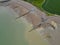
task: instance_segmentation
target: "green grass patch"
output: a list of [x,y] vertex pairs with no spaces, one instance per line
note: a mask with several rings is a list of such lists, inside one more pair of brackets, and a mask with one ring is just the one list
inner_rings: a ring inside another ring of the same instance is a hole
[[44,0],[23,0],[26,1],[32,4],[38,8],[41,9],[42,8],[42,4]]

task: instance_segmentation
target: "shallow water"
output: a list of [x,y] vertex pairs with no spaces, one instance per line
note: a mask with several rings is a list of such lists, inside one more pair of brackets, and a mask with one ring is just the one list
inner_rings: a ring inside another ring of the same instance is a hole
[[[28,26],[27,27],[24,25],[27,25],[23,22],[24,21],[20,19],[16,20],[15,18],[17,17],[16,14],[11,14],[13,13],[9,10],[7,9],[9,8],[0,7],[0,45],[48,45],[47,41],[46,43],[43,39],[41,39],[40,35],[39,35],[35,32],[28,33],[30,32],[27,31],[31,28]],[[28,29],[28,27],[29,27],[29,28]],[[25,29],[26,29],[26,30],[25,31]]]

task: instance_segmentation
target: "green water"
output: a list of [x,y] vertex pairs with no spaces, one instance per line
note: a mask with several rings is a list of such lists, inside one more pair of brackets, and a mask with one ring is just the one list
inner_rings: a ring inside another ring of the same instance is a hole
[[25,28],[24,23],[20,20],[21,21],[17,21],[15,20],[16,16],[12,15],[10,11],[5,8],[1,7],[0,8],[0,45],[28,45],[26,41],[25,40],[24,34]]
[[60,15],[60,0],[45,0],[45,3],[42,5],[43,9],[50,13],[55,14],[56,14]]

